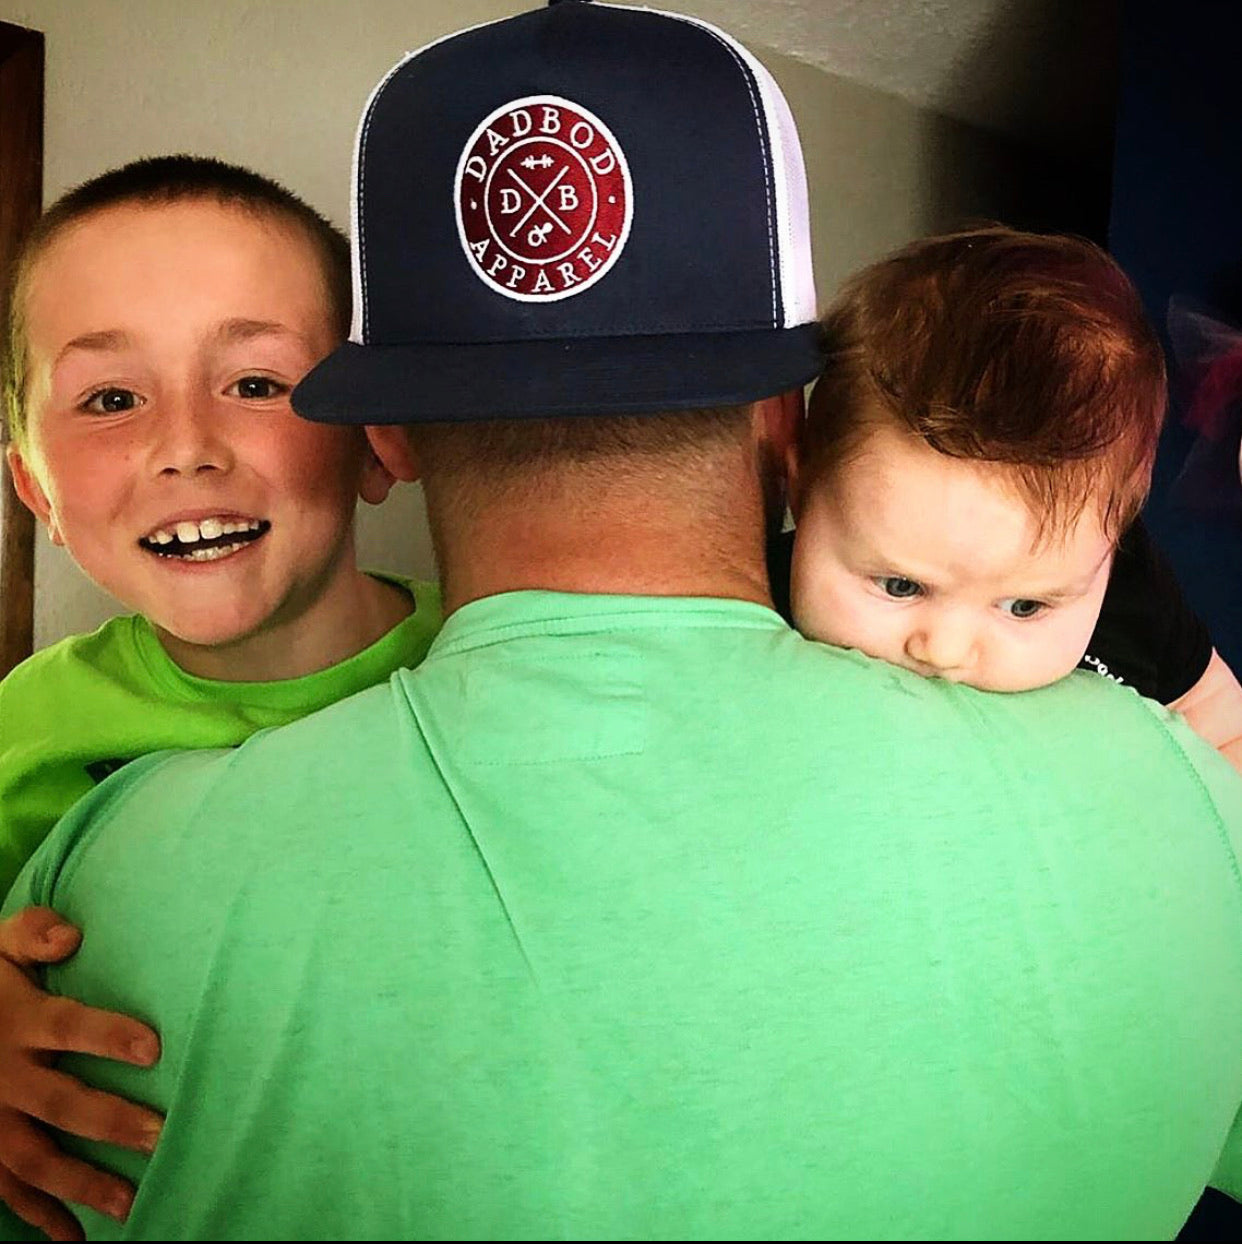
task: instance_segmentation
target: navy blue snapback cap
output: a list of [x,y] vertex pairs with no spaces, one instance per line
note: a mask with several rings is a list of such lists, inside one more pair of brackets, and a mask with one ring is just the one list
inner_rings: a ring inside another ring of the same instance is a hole
[[335,423],[408,423],[571,415],[638,414],[746,403],[811,381],[823,365],[812,269],[804,164],[792,115],[770,73],[733,38],[699,19],[643,8],[567,0],[548,6],[452,34],[405,56],[375,88],[363,112],[355,146],[352,186],[353,321],[349,340],[315,367],[294,390],[293,407],[307,419]]

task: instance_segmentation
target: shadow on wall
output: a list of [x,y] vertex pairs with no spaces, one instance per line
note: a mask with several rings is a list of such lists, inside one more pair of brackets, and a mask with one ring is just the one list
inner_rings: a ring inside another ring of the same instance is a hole
[[964,172],[970,184],[965,192],[999,202],[998,218],[1015,227],[1080,233],[1102,244],[1106,242],[1119,83],[1121,0],[1043,0],[1038,4],[995,6],[966,56],[956,65],[945,94],[971,105],[972,115],[989,115],[997,119],[989,160],[973,169],[956,133],[930,143],[927,182],[933,194],[947,201],[964,193],[952,184]]
[[997,117],[997,128],[986,129],[919,108],[906,101],[838,77],[765,48],[756,49],[786,93],[799,125],[810,187],[817,282],[823,303],[852,271],[913,238],[979,220],[998,220],[1020,227],[1078,232],[1102,243],[1107,231],[1118,73],[1119,0],[1052,0],[1020,8],[1021,29],[1012,12],[997,13],[957,69],[950,93]]

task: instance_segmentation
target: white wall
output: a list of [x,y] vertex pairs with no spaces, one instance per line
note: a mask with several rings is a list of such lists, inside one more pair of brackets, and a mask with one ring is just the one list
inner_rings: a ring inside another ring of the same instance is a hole
[[[105,0],[0,0],[0,18],[39,30],[46,35],[45,200],[108,168],[141,156],[181,151],[218,156],[274,176],[344,227],[348,227],[349,171],[355,125],[371,88],[403,53],[450,31],[531,8],[535,0]],[[1007,154],[995,139],[751,44],[788,94],[805,145],[811,189],[818,288],[825,298],[847,272],[895,245],[969,215],[1003,215]],[[94,626],[118,609],[40,534],[36,565],[36,647]],[[420,490],[402,485],[383,506],[360,514],[362,563],[430,577],[433,567]],[[718,17],[712,0],[681,0],[668,6],[711,20]]]

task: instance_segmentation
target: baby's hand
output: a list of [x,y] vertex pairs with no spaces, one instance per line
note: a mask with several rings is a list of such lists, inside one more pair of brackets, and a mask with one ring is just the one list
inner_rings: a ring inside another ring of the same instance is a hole
[[1219,751],[1242,774],[1242,687],[1233,672],[1213,648],[1208,666],[1197,684],[1167,707],[1182,714],[1192,729]]
[[56,1240],[82,1240],[83,1230],[61,1200],[77,1202],[124,1222],[132,1202],[134,1189],[128,1182],[62,1152],[43,1124],[74,1134],[149,1153],[154,1149],[163,1118],[150,1109],[89,1087],[53,1067],[59,1051],[74,1051],[146,1066],[159,1058],[159,1040],[152,1030],[132,1018],[45,993],[36,983],[36,965],[64,960],[78,948],[81,933],[47,908],[29,907],[0,922],[0,1198],[22,1219]]

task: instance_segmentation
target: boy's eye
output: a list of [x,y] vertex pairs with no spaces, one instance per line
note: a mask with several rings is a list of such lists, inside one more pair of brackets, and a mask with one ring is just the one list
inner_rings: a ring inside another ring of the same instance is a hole
[[267,400],[280,396],[289,391],[289,387],[269,377],[255,375],[243,377],[232,385],[228,391],[243,399],[250,400]]
[[142,399],[132,391],[121,388],[108,387],[100,389],[91,394],[81,405],[81,409],[94,413],[105,414],[122,413],[133,409],[142,404]]
[[921,585],[915,581],[902,576],[885,576],[874,580],[889,597],[896,599],[909,599],[922,595],[923,589]]
[[1033,618],[1046,610],[1047,606],[1044,602],[1023,598],[1012,598],[1000,602],[1000,606],[1004,612],[1017,619],[1023,620]]

